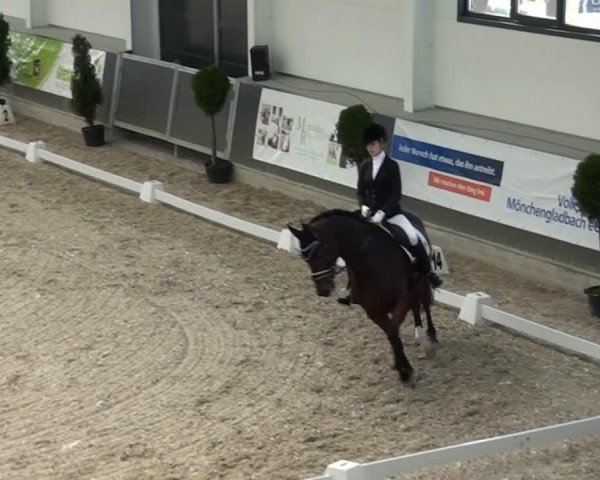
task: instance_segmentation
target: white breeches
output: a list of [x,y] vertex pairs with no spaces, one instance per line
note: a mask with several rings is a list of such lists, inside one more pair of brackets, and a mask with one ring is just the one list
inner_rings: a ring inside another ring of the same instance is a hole
[[408,239],[411,246],[414,246],[420,241],[425,248],[428,254],[430,254],[430,248],[428,243],[424,236],[410,223],[406,216],[402,214],[398,214],[388,219],[387,221],[403,229],[406,234]]

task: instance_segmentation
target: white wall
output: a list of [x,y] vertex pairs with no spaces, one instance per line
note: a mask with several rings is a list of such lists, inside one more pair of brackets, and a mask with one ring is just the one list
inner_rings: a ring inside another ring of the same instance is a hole
[[0,12],[6,16],[10,16],[24,19],[28,15],[29,9],[29,0],[0,0]]
[[62,27],[114,37],[126,40],[127,46],[131,48],[131,25],[130,0],[47,0],[47,20],[49,24]]
[[[262,11],[262,20],[270,20],[268,40],[275,71],[324,81],[409,100],[426,106],[429,88],[425,80],[432,80],[431,104],[595,139],[600,139],[600,60],[600,43],[456,22],[457,0],[437,0],[432,3],[430,18],[415,23],[412,46],[407,33],[414,18],[410,5],[412,0],[261,0],[273,5],[269,13]],[[421,59],[427,38],[422,38],[424,25],[432,30],[432,55],[431,68]]]
[[[255,0],[257,14],[252,27],[256,43],[269,43],[274,70],[400,98],[426,93],[429,87],[423,88],[428,72],[432,77],[432,104],[600,140],[600,43],[482,26],[456,22],[456,0],[438,0],[430,2],[433,44],[431,66],[420,67],[422,52],[420,44],[428,40],[421,35],[422,26],[409,24],[415,17],[410,0]],[[49,24],[125,39],[131,48],[131,23],[130,0],[47,0],[45,15]],[[0,0],[0,8],[6,15],[26,18],[30,0]],[[414,32],[412,46],[406,33],[412,28]]]
[[273,34],[272,30],[273,20],[273,0],[247,0],[247,31],[248,39],[247,43],[248,47],[248,75],[252,76],[252,63],[250,55],[250,49],[256,45],[269,45],[270,51],[270,63],[273,64],[272,59],[273,54],[272,51],[273,46],[271,41]]
[[527,33],[456,22],[456,0],[436,1],[434,25],[434,101],[436,105],[475,113],[600,140],[600,43],[546,35]]
[[402,27],[404,16],[404,2],[397,0],[273,0],[272,13],[272,35],[269,45],[273,66],[276,71],[375,92],[395,97],[403,97],[402,72],[403,56],[399,46],[402,39]]

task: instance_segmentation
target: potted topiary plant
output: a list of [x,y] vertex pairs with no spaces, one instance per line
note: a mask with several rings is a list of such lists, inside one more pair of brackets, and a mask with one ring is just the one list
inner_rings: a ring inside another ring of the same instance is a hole
[[342,154],[349,162],[359,166],[364,159],[368,157],[368,153],[363,142],[363,133],[367,127],[372,121],[372,115],[362,104],[358,104],[346,108],[340,112],[336,126],[337,132],[337,138],[342,147]]
[[[12,63],[8,54],[11,43],[10,34],[10,28],[8,22],[6,22],[2,13],[0,13],[0,87],[3,87],[9,83],[11,79],[11,69]],[[4,98],[0,98],[0,104],[3,106],[6,102]]]
[[223,71],[215,66],[208,66],[198,71],[193,78],[192,83],[192,87],[194,94],[195,102],[200,109],[210,118],[212,138],[211,147],[211,161],[205,165],[208,179],[212,183],[226,183],[231,180],[233,169],[233,165],[230,161],[217,158],[216,134],[215,115],[221,111],[227,99],[231,86],[229,79]]
[[103,102],[103,96],[101,86],[96,74],[96,70],[93,64],[89,53],[91,46],[88,40],[82,34],[77,34],[73,37],[72,44],[72,50],[74,59],[73,70],[73,75],[71,81],[71,91],[72,95],[71,106],[74,112],[86,120],[87,126],[82,128],[82,133],[87,146],[99,146],[104,144],[104,126],[100,124],[95,124],[97,106]]
[[[573,196],[578,203],[581,212],[587,217],[590,222],[600,222],[600,154],[594,153],[589,155],[582,161],[578,165],[575,172],[572,190]],[[587,296],[591,313],[600,318],[600,285],[596,285],[583,290]]]

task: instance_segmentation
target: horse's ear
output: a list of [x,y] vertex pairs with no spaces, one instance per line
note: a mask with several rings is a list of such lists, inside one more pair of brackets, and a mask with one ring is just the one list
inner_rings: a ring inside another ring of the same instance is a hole
[[309,225],[302,223],[303,232],[305,237],[309,236],[308,237],[311,241],[317,239],[317,237],[316,233],[313,228]]
[[288,223],[287,226],[287,227],[294,236],[300,240],[303,234],[304,230],[304,225],[302,230],[297,228],[292,225]]

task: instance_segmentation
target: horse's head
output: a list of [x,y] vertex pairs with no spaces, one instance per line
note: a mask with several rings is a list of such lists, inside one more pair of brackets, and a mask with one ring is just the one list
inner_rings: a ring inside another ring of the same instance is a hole
[[320,238],[318,233],[309,225],[303,224],[301,229],[288,225],[288,229],[299,241],[303,259],[308,263],[311,271],[311,276],[315,284],[318,296],[329,297],[335,288],[336,261],[339,255],[336,249],[326,243]]

